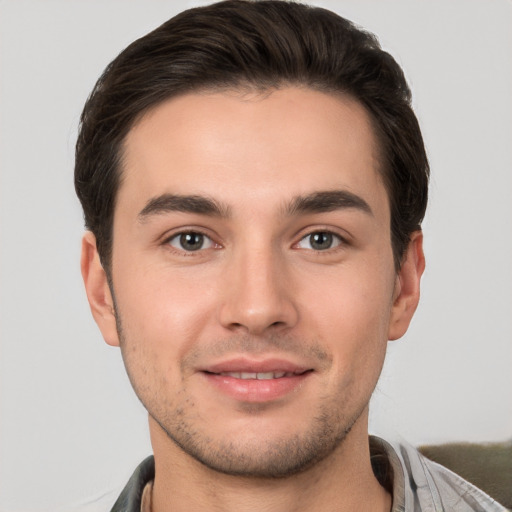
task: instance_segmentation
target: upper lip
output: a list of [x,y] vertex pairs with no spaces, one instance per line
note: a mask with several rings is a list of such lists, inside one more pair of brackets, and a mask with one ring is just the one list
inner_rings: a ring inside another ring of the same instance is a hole
[[229,372],[245,372],[256,373],[279,372],[301,374],[313,368],[298,364],[287,360],[276,358],[271,358],[259,360],[251,359],[244,357],[240,357],[214,363],[201,368],[201,371],[217,374]]

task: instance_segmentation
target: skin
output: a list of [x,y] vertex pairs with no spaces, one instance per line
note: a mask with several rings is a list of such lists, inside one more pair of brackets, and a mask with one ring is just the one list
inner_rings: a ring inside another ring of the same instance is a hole
[[[83,240],[82,271],[92,311],[107,343],[120,347],[133,387],[148,411],[157,472],[152,495],[153,512],[172,510],[311,510],[390,510],[391,499],[372,474],[368,445],[368,403],[382,369],[387,341],[404,335],[418,302],[420,278],[424,267],[421,232],[413,234],[398,274],[394,267],[391,244],[389,202],[379,171],[379,151],[369,118],[364,108],[352,99],[291,87],[263,94],[231,92],[186,95],[167,101],[146,114],[127,135],[122,181],[115,208],[111,291],[98,258],[94,236],[87,232]],[[210,371],[231,361],[256,366],[278,360],[306,372],[281,393],[266,394],[265,384],[256,383],[252,389],[235,377],[222,384]],[[183,232],[203,234],[201,249],[193,250],[183,245]],[[193,211],[180,200],[184,195],[203,198]],[[324,206],[335,191],[336,200],[331,208]]]

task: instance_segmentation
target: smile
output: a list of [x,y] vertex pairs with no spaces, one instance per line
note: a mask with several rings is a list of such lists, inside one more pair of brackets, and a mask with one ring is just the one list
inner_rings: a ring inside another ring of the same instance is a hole
[[219,363],[199,372],[206,378],[206,382],[222,394],[240,402],[263,403],[282,399],[303,387],[305,383],[314,372],[312,368],[305,368],[290,362],[279,360],[249,361],[242,358]]
[[247,380],[251,379],[262,380],[266,380],[277,379],[285,377],[293,377],[296,373],[279,371],[280,372],[222,372],[217,375],[232,377],[239,379]]

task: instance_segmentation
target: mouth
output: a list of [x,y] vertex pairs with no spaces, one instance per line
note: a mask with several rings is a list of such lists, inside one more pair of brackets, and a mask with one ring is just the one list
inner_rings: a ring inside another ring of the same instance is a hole
[[236,379],[249,380],[268,380],[277,379],[296,376],[306,372],[293,373],[295,372],[274,371],[276,372],[222,372],[214,375],[218,375],[236,378]]
[[252,361],[244,359],[235,359],[215,364],[201,371],[207,381],[216,390],[240,402],[263,403],[282,399],[303,387],[309,376],[313,374],[314,370],[288,361],[278,360]]

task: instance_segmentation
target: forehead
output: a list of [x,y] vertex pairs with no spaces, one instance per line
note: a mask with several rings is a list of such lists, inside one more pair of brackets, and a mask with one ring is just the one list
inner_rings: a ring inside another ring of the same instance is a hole
[[375,201],[375,195],[387,197],[380,177],[378,146],[370,118],[363,106],[351,98],[300,88],[291,87],[265,93],[229,92],[187,94],[164,102],[146,113],[129,132],[124,144],[123,177],[118,198],[120,205],[125,197],[140,204],[163,193],[212,195],[228,204],[238,203],[241,207],[249,199],[266,203],[279,202],[285,195],[299,195],[318,190],[345,189]]

